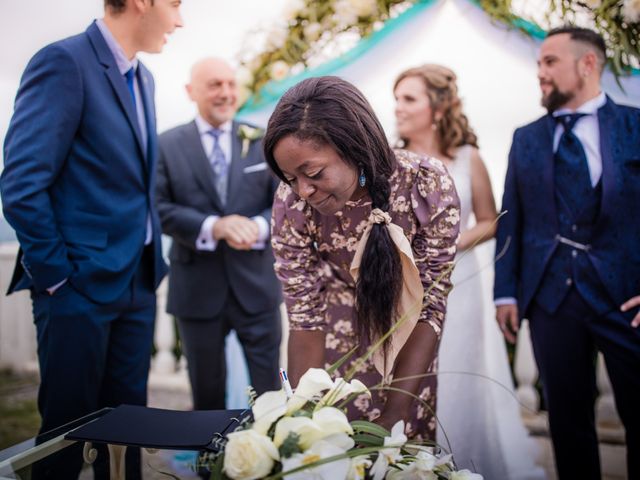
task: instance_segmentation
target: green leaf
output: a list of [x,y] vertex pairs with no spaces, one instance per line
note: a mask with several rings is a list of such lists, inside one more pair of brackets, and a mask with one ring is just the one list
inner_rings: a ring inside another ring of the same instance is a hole
[[282,458],[288,458],[297,453],[303,452],[299,445],[300,435],[290,431],[288,435],[282,444],[279,448],[279,453]]
[[379,437],[383,438],[391,435],[390,432],[381,426],[368,421],[359,420],[351,421],[351,425],[355,432],[367,433]]
[[327,369],[327,371],[330,375],[334,373],[336,371],[348,360],[354,355],[358,348],[358,344],[349,351],[334,363]]
[[385,440],[381,437],[367,433],[358,433],[353,435],[353,439],[358,446],[373,446],[371,447],[379,446],[383,446]]

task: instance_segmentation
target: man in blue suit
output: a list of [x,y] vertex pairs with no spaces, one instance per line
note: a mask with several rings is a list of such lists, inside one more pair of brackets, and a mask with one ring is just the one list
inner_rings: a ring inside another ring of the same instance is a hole
[[540,50],[538,75],[547,116],[516,130],[510,154],[502,207],[507,213],[499,223],[497,233],[497,252],[506,252],[496,263],[495,291],[496,317],[507,339],[514,343],[520,317],[529,318],[534,351],[543,384],[559,479],[600,479],[600,468],[594,411],[596,394],[595,357],[598,351],[603,353],[614,391],[618,411],[626,430],[628,478],[640,478],[640,332],[640,315],[637,308],[640,283],[640,110],[616,104],[601,91],[600,78],[606,62],[604,41],[597,33],[587,29],[566,27],[550,31]]
[[[37,335],[41,381],[38,404],[42,419],[42,433],[106,406],[116,406],[122,403],[144,405],[155,316],[155,289],[167,271],[161,255],[159,220],[154,205],[154,166],[157,153],[153,77],[135,56],[139,52],[161,52],[167,36],[182,24],[179,0],[105,0],[105,15],[83,33],[48,45],[32,58],[23,74],[4,148],[5,167],[0,180],[4,215],[16,231],[21,248],[9,292],[30,288]],[[69,447],[54,457],[34,467],[34,478],[76,478],[81,466],[81,452]],[[139,457],[132,451],[128,478],[140,476]]]

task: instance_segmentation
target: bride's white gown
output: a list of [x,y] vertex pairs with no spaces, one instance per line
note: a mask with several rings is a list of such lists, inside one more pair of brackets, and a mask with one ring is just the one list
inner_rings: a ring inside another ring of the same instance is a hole
[[[452,277],[454,287],[449,296],[447,314],[439,352],[437,404],[437,416],[441,426],[438,430],[438,443],[452,452],[458,468],[468,468],[483,475],[486,480],[545,479],[544,471],[535,465],[536,446],[523,425],[516,400],[503,337],[496,324],[490,293],[493,275],[492,258],[488,255],[480,263],[477,250],[486,249],[486,244],[479,248],[458,254]],[[472,215],[471,174],[470,162],[471,147],[461,147],[449,168],[461,201],[461,231],[467,230]]]

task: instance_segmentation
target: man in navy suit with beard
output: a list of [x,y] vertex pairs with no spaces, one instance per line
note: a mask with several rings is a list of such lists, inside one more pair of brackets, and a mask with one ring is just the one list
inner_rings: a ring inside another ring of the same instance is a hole
[[508,340],[514,343],[520,317],[529,319],[534,351],[543,385],[559,479],[600,479],[600,467],[594,410],[596,394],[595,359],[598,351],[602,352],[613,388],[618,411],[626,430],[628,478],[640,478],[640,331],[640,295],[640,110],[616,104],[601,91],[600,80],[606,61],[604,42],[598,34],[588,29],[566,27],[550,31],[540,50],[538,75],[547,115],[515,131],[510,153],[502,206],[507,212],[498,225],[496,252],[505,251],[504,257],[497,261],[494,294],[499,325]]
[[[105,15],[80,34],[46,46],[31,59],[23,75],[4,147],[5,167],[0,180],[4,215],[15,230],[21,247],[9,293],[22,289],[31,289],[41,380],[38,405],[42,418],[41,432],[46,432],[99,409],[126,404],[145,405],[147,397],[147,384],[155,317],[155,289],[166,272],[160,246],[160,225],[153,198],[154,170],[157,153],[153,76],[135,56],[139,52],[160,53],[169,34],[182,25],[179,0],[105,0]],[[71,446],[33,466],[32,478],[76,479],[82,464],[81,445]],[[127,478],[140,478],[139,451],[128,449]],[[107,478],[105,454],[98,455],[95,478]]]

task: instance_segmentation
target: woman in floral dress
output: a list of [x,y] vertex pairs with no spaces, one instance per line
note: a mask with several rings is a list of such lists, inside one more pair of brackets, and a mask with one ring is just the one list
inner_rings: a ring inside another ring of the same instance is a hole
[[[372,399],[360,395],[348,408],[350,417],[374,420],[389,429],[399,418],[405,420],[407,435],[434,440],[436,376],[424,374],[435,370],[437,347],[445,314],[459,221],[458,198],[451,179],[440,161],[402,151],[394,152],[389,146],[381,126],[367,101],[353,85],[336,77],[321,77],[305,80],[288,91],[280,101],[270,119],[264,141],[265,156],[272,169],[283,181],[276,194],[273,207],[272,238],[276,272],[282,284],[290,323],[289,352],[289,376],[294,384],[309,367],[328,367],[359,343],[362,352],[383,334],[400,318],[412,316],[400,303],[410,283],[407,279],[413,270],[420,290],[413,328],[395,349],[387,341],[385,352],[394,351],[388,382],[395,378],[391,386],[420,397],[421,401],[399,391],[374,391]],[[359,368],[355,376],[370,388],[379,384],[383,378],[370,359]],[[352,275],[354,257],[360,258],[356,281]],[[339,371],[342,376],[353,365],[354,355]],[[402,239],[411,258],[408,266],[401,248]]]

